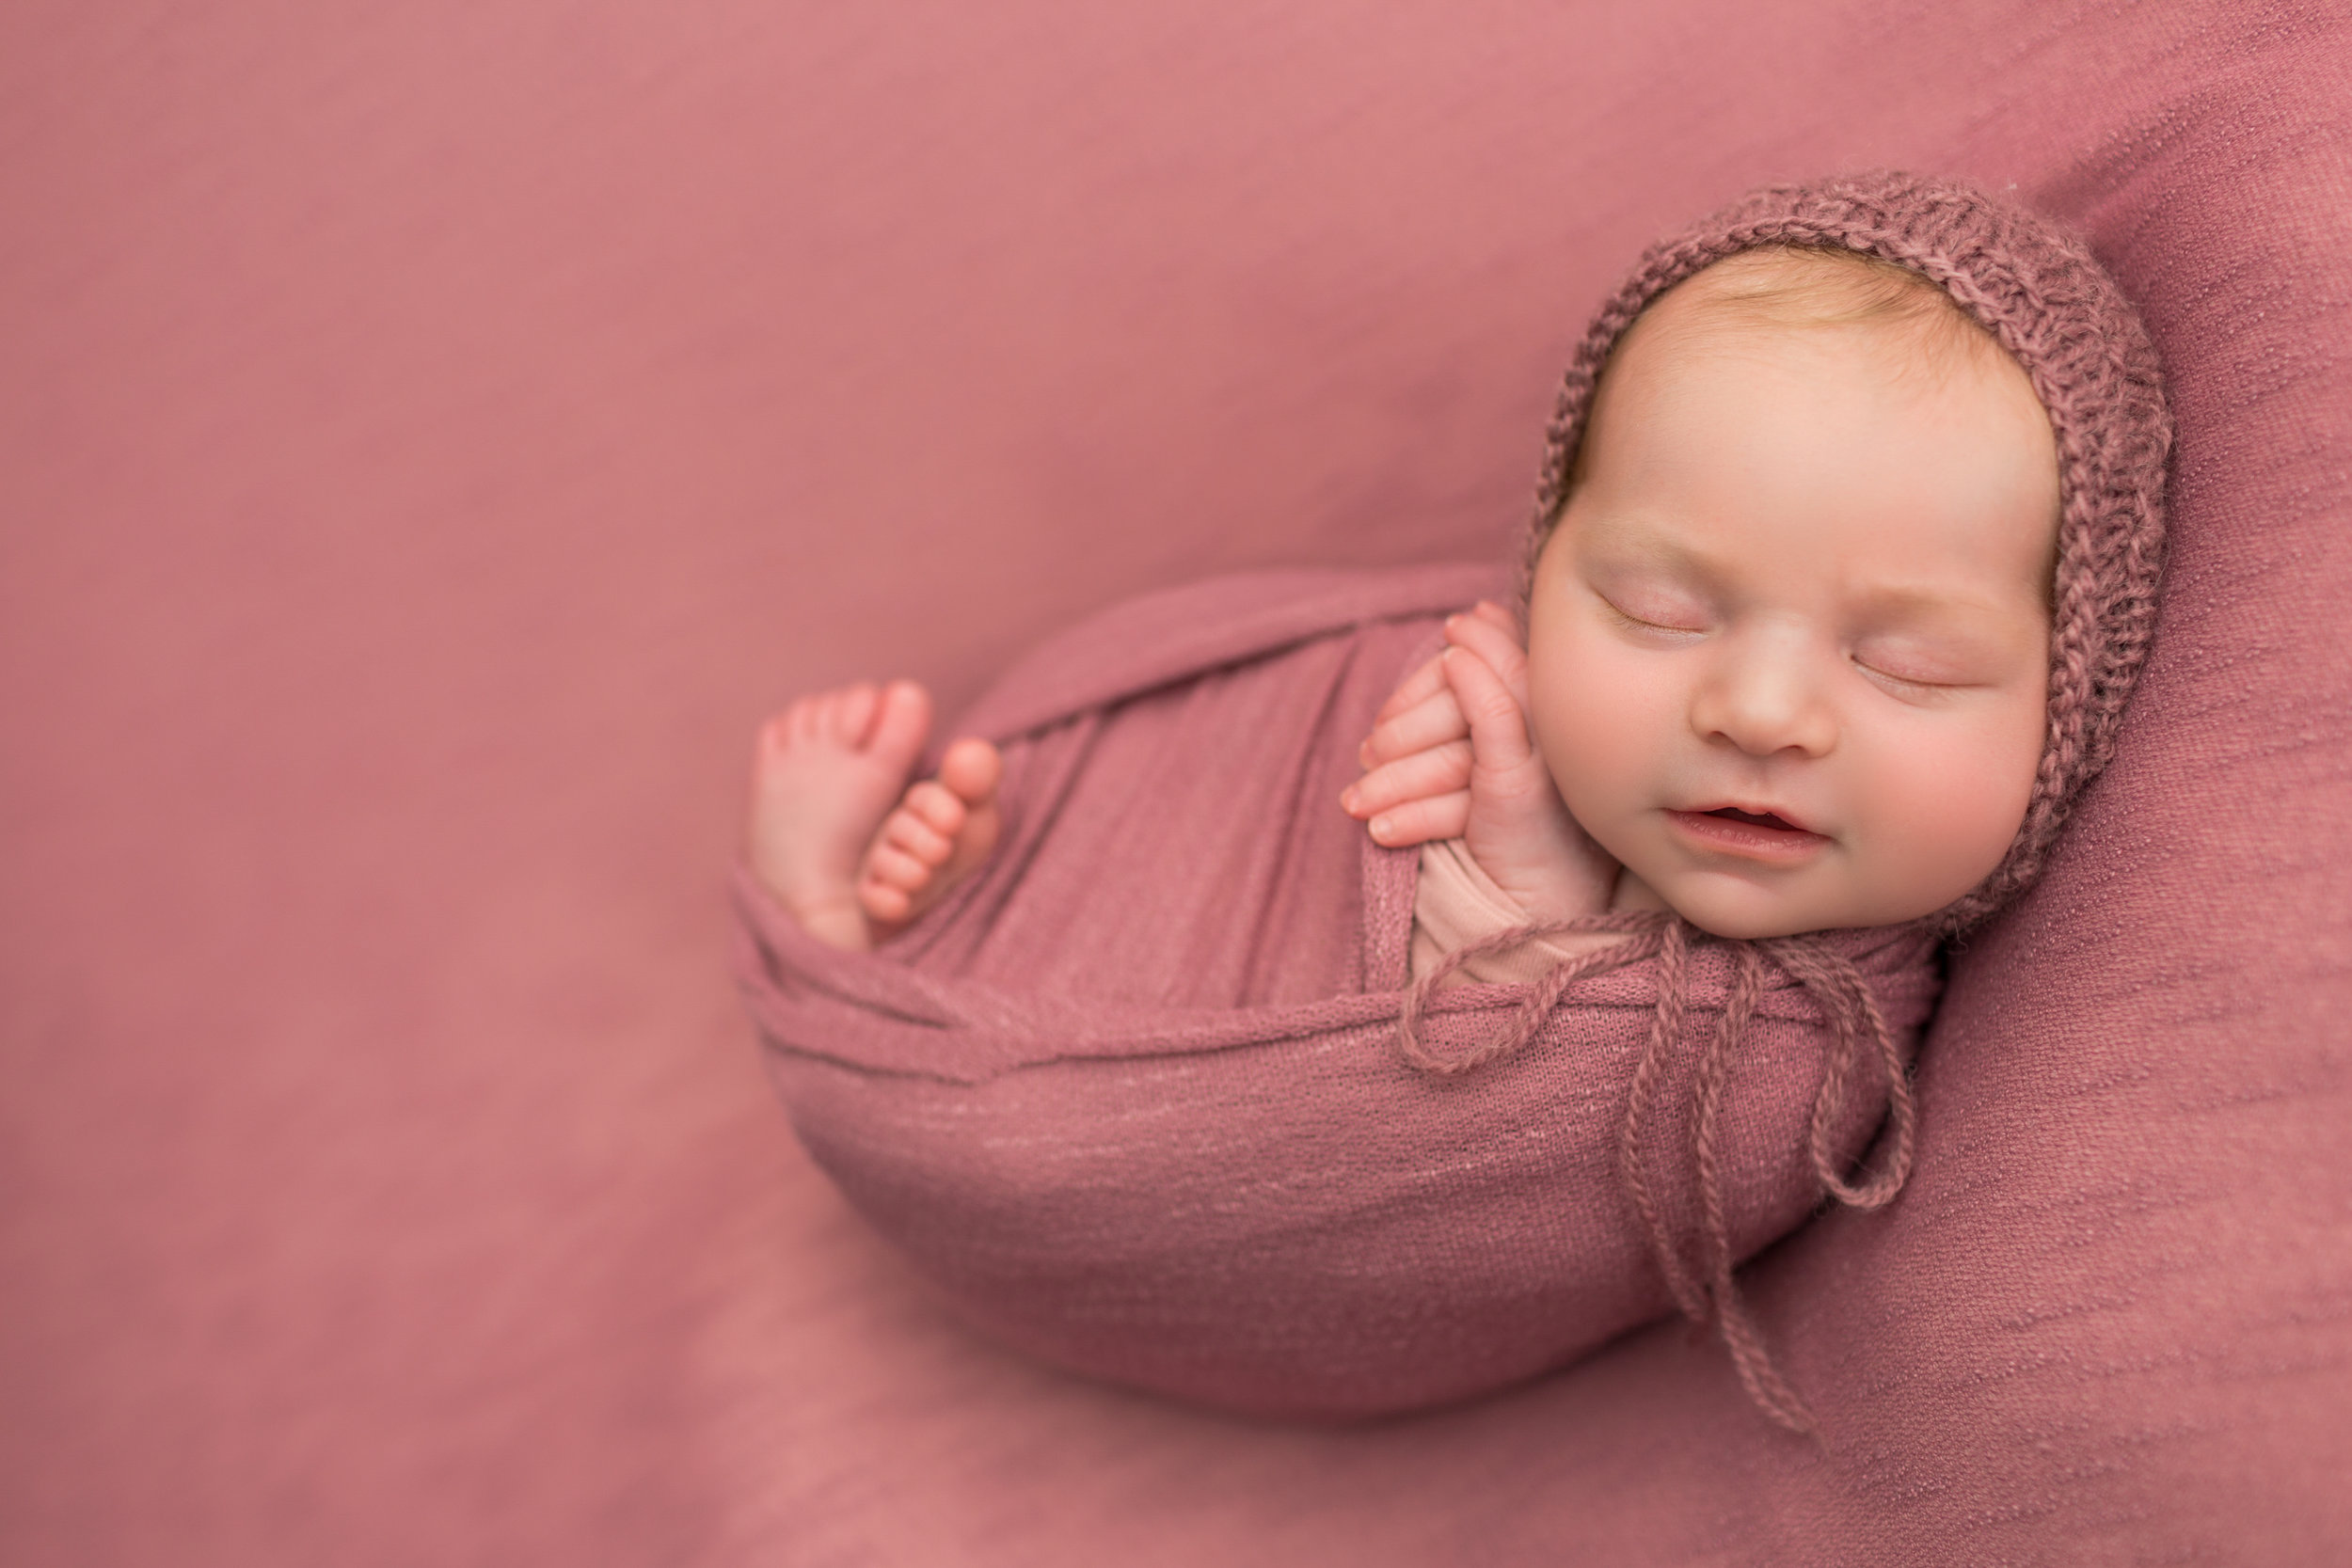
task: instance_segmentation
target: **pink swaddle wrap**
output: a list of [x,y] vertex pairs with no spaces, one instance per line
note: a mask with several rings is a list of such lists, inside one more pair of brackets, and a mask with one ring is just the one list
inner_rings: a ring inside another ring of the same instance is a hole
[[[1416,1069],[1398,1049],[1416,853],[1377,849],[1334,803],[1372,715],[1448,612],[1499,584],[1490,569],[1440,567],[1374,573],[1272,573],[1213,581],[1121,606],[1051,642],[1006,678],[961,726],[1005,748],[1007,833],[990,863],[899,940],[874,953],[842,953],[811,941],[743,877],[746,986],[797,1132],[850,1200],[973,1320],[1019,1348],[1075,1370],[1196,1401],[1267,1414],[1361,1417],[1470,1397],[1560,1365],[1673,1304],[1617,1166],[1629,1093],[1658,1013],[1658,957],[1587,977],[1524,1047],[1458,1076]],[[1717,1144],[1732,1249],[1743,1258],[1804,1220],[1822,1192],[1808,1145],[1829,1032],[1810,997],[1776,974],[1730,1068]],[[1721,944],[1692,949],[1680,1042],[1661,1079],[1645,1153],[1656,1194],[1678,1232],[1698,1228],[1691,1083],[1722,1013],[1734,966]],[[1931,938],[1901,928],[1837,938],[1895,1028],[1909,1033],[1932,1005]],[[1506,1034],[1531,988],[1466,985],[1431,995],[1421,1031],[1431,1051],[1461,1056]],[[1851,1159],[1883,1117],[1883,1083],[1866,1070],[1832,1112],[1831,1144]]]
[[[1439,618],[1503,587],[1502,574],[1473,567],[1251,574],[1144,597],[1055,639],[1009,674],[960,726],[1004,748],[1006,833],[989,863],[881,951],[849,954],[815,942],[741,875],[743,983],[800,1137],[855,1206],[971,1319],[1017,1347],[1076,1370],[1240,1411],[1336,1417],[1395,1412],[1481,1394],[1564,1363],[1673,1305],[1719,1327],[1751,1396],[1783,1425],[1806,1427],[1804,1402],[1777,1377],[1731,1286],[1734,1266],[1804,1220],[1823,1193],[1867,1207],[1891,1200],[1909,1168],[1912,1105],[1902,1064],[1935,998],[1937,936],[1967,929],[2032,880],[2079,789],[2100,768],[2148,643],[2170,433],[2152,352],[2126,303],[2077,243],[1967,188],[1891,174],[1758,192],[1652,250],[1595,322],[1564,384],[1527,554],[1556,518],[1591,391],[1614,341],[1649,300],[1714,260],[1760,245],[1836,245],[1892,260],[1937,281],[2024,364],[2057,429],[2061,475],[2048,737],[2026,819],[1999,868],[1940,915],[1904,927],[1724,943],[1662,915],[1602,915],[1574,925],[1626,932],[1624,945],[1557,967],[1535,985],[1438,986],[1467,949],[1407,989],[1416,852],[1379,850],[1335,804],[1375,709],[1436,641]],[[1873,1174],[1852,1168],[1891,1103],[1897,1114]]]

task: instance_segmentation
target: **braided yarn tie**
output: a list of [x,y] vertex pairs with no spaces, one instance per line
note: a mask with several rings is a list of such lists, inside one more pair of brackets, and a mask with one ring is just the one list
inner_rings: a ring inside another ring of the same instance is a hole
[[[1892,1201],[1908,1179],[1915,1146],[1916,1107],[1897,1040],[1867,983],[1851,962],[1811,935],[1728,942],[1735,971],[1722,1017],[1693,1073],[1691,1163],[1698,1196],[1697,1235],[1688,1243],[1677,1237],[1645,1169],[1661,1078],[1685,1033],[1690,927],[1676,915],[1626,911],[1515,927],[1452,952],[1404,993],[1397,1026],[1401,1053],[1413,1067],[1435,1073],[1458,1075],[1531,1043],[1578,979],[1658,957],[1658,996],[1648,1037],[1630,1082],[1618,1143],[1618,1169],[1623,1189],[1678,1309],[1694,1323],[1715,1326],[1751,1399],[1772,1420],[1799,1434],[1818,1434],[1818,1424],[1805,1403],[1778,1370],[1737,1285],[1721,1165],[1718,1132],[1731,1068],[1763,991],[1767,959],[1810,994],[1829,1023],[1832,1039],[1810,1118],[1809,1153],[1823,1193],[1851,1208],[1878,1209]],[[1467,961],[1550,935],[1622,930],[1625,941],[1560,962],[1534,984],[1508,1028],[1458,1055],[1439,1055],[1423,1040],[1421,1024],[1431,994]],[[1887,1086],[1890,1123],[1885,1159],[1876,1172],[1850,1182],[1833,1148],[1832,1135],[1854,1095],[1867,1036]]]

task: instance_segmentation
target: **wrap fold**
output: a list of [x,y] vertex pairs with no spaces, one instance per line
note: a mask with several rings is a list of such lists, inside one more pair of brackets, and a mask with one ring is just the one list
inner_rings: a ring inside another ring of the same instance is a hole
[[[1650,941],[1639,960],[1584,973],[1532,1010],[1533,985],[1422,987],[1403,1048],[1416,852],[1378,849],[1335,803],[1375,712],[1404,673],[1437,645],[1442,617],[1506,584],[1488,567],[1431,567],[1254,573],[1143,596],[1057,636],[1006,675],[954,733],[986,735],[1005,750],[1004,833],[991,862],[907,931],[870,954],[815,943],[739,873],[740,977],[798,1135],[852,1204],[977,1326],[1025,1352],[1080,1372],[1230,1410],[1285,1417],[1370,1417],[1468,1399],[1555,1368],[1681,1303],[1755,1338],[1742,1308],[1708,1284],[1803,1222],[1884,1118],[1886,1075],[1852,1037],[1855,1016],[1883,1017],[1899,1065],[1935,999],[1933,939],[1917,927],[1824,934],[1790,960],[1808,980],[1739,944]],[[1861,987],[1840,1021],[1815,997]],[[1847,1189],[1891,1196],[1882,1174]],[[1680,974],[1661,1007],[1661,964]]]

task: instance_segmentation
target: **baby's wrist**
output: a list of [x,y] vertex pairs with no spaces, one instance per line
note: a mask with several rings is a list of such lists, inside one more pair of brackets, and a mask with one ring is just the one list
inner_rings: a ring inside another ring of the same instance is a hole
[[1537,923],[1563,921],[1597,911],[1601,906],[1591,898],[1592,888],[1568,867],[1495,864],[1470,849],[1470,857],[1498,891]]

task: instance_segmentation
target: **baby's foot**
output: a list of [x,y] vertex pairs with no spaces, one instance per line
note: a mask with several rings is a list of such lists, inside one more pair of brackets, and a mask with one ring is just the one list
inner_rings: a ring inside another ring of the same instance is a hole
[[755,875],[813,937],[837,947],[863,950],[876,939],[857,893],[862,858],[902,791],[929,732],[932,708],[927,692],[914,682],[898,681],[882,688],[862,683],[802,699],[763,726],[757,741],[749,840],[749,860]]
[[882,826],[866,853],[856,894],[878,939],[911,921],[933,905],[984,861],[995,845],[1001,821],[994,795],[1003,770],[1000,753],[984,740],[966,738],[953,743],[943,757],[939,777],[914,784]]

